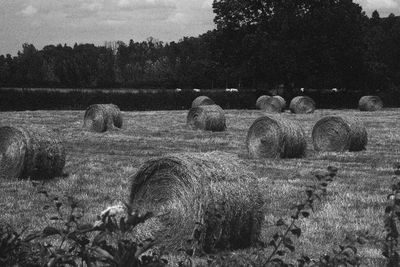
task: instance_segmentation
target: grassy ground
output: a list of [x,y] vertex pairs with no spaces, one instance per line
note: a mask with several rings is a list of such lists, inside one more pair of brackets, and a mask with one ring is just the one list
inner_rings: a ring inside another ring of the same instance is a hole
[[[363,260],[363,265],[372,266],[380,266],[384,262],[380,251],[381,245],[378,241],[384,238],[383,216],[386,198],[391,182],[393,163],[399,161],[400,147],[400,109],[388,109],[380,112],[361,112],[354,110],[317,110],[314,114],[304,115],[282,114],[286,117],[301,122],[308,136],[307,156],[302,159],[291,159],[273,160],[269,159],[255,160],[246,158],[245,140],[247,131],[252,122],[263,113],[255,110],[230,110],[226,112],[228,131],[221,133],[212,133],[188,130],[185,126],[187,111],[124,112],[124,126],[121,131],[106,133],[90,133],[82,130],[84,111],[46,111],[2,112],[0,118],[0,125],[43,124],[58,131],[64,139],[68,153],[65,170],[69,176],[46,182],[46,186],[56,193],[73,195],[81,201],[86,208],[86,214],[90,221],[106,207],[118,201],[128,199],[130,179],[142,162],[151,157],[177,152],[188,151],[197,152],[219,150],[236,154],[258,175],[267,204],[264,208],[265,212],[265,224],[262,237],[268,240],[274,230],[269,226],[282,216],[286,217],[292,205],[297,202],[306,186],[312,184],[312,172],[331,165],[340,168],[336,180],[329,186],[327,199],[320,203],[309,219],[300,221],[303,234],[299,241],[294,259],[303,253],[315,257],[331,251],[334,245],[340,244],[347,234],[368,231],[369,242],[359,250]],[[366,151],[354,153],[318,153],[313,150],[311,140],[311,131],[315,121],[326,115],[353,115],[363,120],[367,128],[369,141]],[[28,225],[30,229],[41,229],[41,225],[48,222],[48,216],[42,209],[45,199],[36,193],[31,181],[4,181],[0,182],[0,206],[2,207],[1,220],[11,223],[20,229]]]

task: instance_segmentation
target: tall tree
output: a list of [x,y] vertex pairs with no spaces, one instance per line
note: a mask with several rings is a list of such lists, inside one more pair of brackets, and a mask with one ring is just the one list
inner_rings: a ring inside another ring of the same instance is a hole
[[[256,69],[265,71],[264,75],[257,75],[258,80],[262,77],[270,84],[284,83],[288,85],[294,84],[320,87],[333,86],[344,86],[355,87],[364,69],[362,65],[362,40],[363,28],[366,18],[360,6],[349,0],[214,0],[213,7],[216,14],[215,21],[218,28],[225,33],[225,37],[231,40],[230,49],[235,52],[231,54],[231,58],[239,58],[241,62],[231,63],[237,67],[245,65],[246,61],[256,65]],[[246,40],[252,44],[257,44],[254,49],[248,50],[243,42],[238,40]],[[248,55],[242,59],[241,55]]]

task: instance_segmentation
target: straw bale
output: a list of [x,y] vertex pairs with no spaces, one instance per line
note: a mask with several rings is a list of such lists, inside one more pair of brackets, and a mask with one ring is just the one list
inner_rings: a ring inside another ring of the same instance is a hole
[[315,109],[315,104],[314,100],[307,96],[297,96],[291,100],[290,105],[289,107],[292,113],[300,114],[304,114],[313,113]]
[[334,151],[338,152],[345,151],[360,151],[365,149],[368,141],[367,131],[362,122],[352,117],[334,116],[328,116],[319,120],[313,127],[312,134],[313,144],[316,151]]
[[121,128],[123,123],[122,115],[120,110],[117,105],[111,104],[96,104],[89,106],[86,110],[84,117],[84,123],[83,127],[91,131],[98,132],[104,132],[110,130],[114,130],[117,128]]
[[200,96],[196,98],[195,98],[192,103],[192,105],[191,107],[193,108],[205,105],[213,105],[215,104],[213,100],[206,96]]
[[[175,154],[149,160],[143,164],[135,175],[130,178],[132,182],[130,197],[130,204],[141,214],[150,211],[158,215],[142,225],[140,231],[156,239],[157,245],[164,247],[170,251],[190,246],[205,252],[212,252],[220,250],[244,248],[255,244],[259,237],[263,215],[261,211],[263,200],[255,176],[239,163],[237,156],[220,152],[209,152],[207,153],[189,153]],[[195,242],[189,242],[195,238]]]
[[64,146],[61,140],[54,131],[49,130],[42,127],[17,127],[5,126],[0,128],[0,177],[8,179],[17,178],[49,179],[61,175],[65,164],[65,159],[66,155]]
[[359,103],[359,110],[362,111],[377,111],[382,109],[383,107],[383,102],[380,97],[376,96],[364,96],[360,98]]
[[272,97],[275,98],[279,100],[281,104],[282,110],[283,111],[286,107],[286,100],[282,97],[278,95],[276,95]]
[[271,98],[271,96],[263,95],[259,97],[256,101],[256,108],[259,109],[263,110],[265,109],[264,107],[267,100]]
[[269,113],[278,113],[283,111],[285,106],[283,104],[282,100],[274,96],[272,97],[270,97],[263,100],[261,106],[262,110],[263,110]]
[[199,129],[209,131],[226,131],[226,121],[225,114],[223,110],[220,106],[216,105],[207,105],[205,106],[200,106],[190,109],[187,116],[187,125],[192,129]]
[[304,156],[307,144],[304,132],[300,125],[281,116],[264,116],[255,120],[249,129],[247,134],[246,143],[248,151],[250,157],[255,158],[296,158]]

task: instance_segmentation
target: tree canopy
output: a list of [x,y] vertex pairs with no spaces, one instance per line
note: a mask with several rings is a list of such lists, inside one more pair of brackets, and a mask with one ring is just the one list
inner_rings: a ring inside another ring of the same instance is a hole
[[283,85],[287,90],[304,87],[319,89],[341,87],[349,90],[384,91],[398,90],[400,83],[400,18],[393,15],[384,18],[376,11],[368,18],[360,6],[351,0],[214,0],[213,6],[216,28],[197,37],[185,37],[177,42],[164,43],[154,38],[149,38],[145,41],[129,40],[128,44],[121,41],[109,42],[102,46],[96,46],[92,44],[59,45],[49,45],[40,50],[36,49],[33,44],[24,44],[21,51],[15,56],[7,55],[0,55],[0,86],[49,87],[130,87],[143,88],[150,87],[177,88],[220,88],[231,87],[268,89]]

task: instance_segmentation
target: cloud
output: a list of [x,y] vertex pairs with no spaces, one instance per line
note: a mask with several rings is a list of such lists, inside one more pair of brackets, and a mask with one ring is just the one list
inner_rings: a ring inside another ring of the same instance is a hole
[[82,9],[90,11],[98,11],[102,9],[103,8],[103,4],[98,2],[93,2],[89,3],[82,3],[81,6]]
[[39,49],[45,45],[63,43],[71,44],[84,42],[101,44],[105,41],[109,41],[134,39],[136,41],[145,40],[149,35],[163,41],[176,41],[185,36],[196,36],[213,28],[212,0],[67,0],[14,0],[10,1],[0,0],[0,50],[0,54],[15,53],[24,42],[32,43]]
[[[126,9],[127,8],[132,10],[133,9],[142,9],[155,8],[159,9],[166,8],[175,8],[175,1],[171,0],[116,0],[116,3],[117,7]],[[115,0],[109,0],[110,4],[112,5]]]
[[377,10],[381,15],[385,16],[391,13],[399,14],[400,12],[400,0],[355,0],[355,2],[361,5],[366,12],[370,14],[371,13],[375,10]]
[[366,8],[371,9],[388,9],[397,8],[399,7],[399,3],[397,1],[393,0],[365,0]]
[[23,15],[28,16],[32,16],[38,12],[38,9],[31,5],[29,5],[25,7],[21,12]]
[[202,3],[202,8],[205,9],[211,9],[212,7],[213,0],[204,0],[203,5]]

